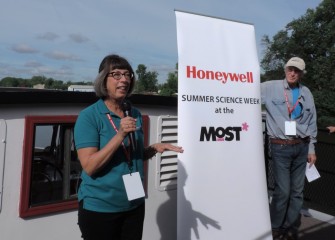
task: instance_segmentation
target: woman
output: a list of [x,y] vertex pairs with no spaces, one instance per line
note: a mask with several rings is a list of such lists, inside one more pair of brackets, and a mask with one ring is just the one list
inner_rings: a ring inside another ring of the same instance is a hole
[[[143,143],[142,120],[141,114],[137,108],[131,108],[129,116],[125,116],[123,106],[125,98],[129,96],[134,88],[135,78],[133,70],[127,60],[117,55],[108,55],[102,61],[99,68],[99,73],[95,81],[95,91],[100,100],[83,110],[79,115],[75,126],[74,135],[78,157],[83,169],[81,177],[82,181],[78,193],[79,206],[78,223],[82,234],[82,238],[86,240],[99,239],[140,240],[142,236],[145,206],[144,205],[144,196],[133,200],[128,200],[123,178],[125,176],[132,176],[138,173],[143,180],[143,161],[154,156],[157,152],[161,153],[167,150],[183,153],[183,148],[171,144],[157,143],[145,148]],[[136,148],[132,150],[129,137],[131,133],[134,137]]]

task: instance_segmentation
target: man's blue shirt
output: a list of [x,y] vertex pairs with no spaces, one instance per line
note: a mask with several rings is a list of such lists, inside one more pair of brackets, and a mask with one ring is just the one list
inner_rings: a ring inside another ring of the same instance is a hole
[[[291,119],[286,101],[285,92],[289,103],[293,103],[292,94],[292,90],[289,86],[286,79],[282,80],[274,80],[261,83],[261,98],[262,104],[264,104],[266,108],[266,117],[267,131],[271,139],[272,138],[289,139],[289,137],[285,135],[285,121],[290,121]],[[299,83],[299,101],[301,108],[300,116],[295,119],[296,123],[297,137],[305,138],[306,137],[310,137],[309,154],[315,154],[315,149],[314,144],[316,143],[317,129],[317,119],[315,106],[313,97],[309,89],[305,86]]]

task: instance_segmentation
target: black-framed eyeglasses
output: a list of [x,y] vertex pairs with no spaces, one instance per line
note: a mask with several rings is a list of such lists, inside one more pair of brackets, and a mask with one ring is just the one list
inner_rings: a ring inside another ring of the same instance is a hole
[[124,76],[126,80],[131,80],[133,78],[133,74],[128,72],[123,73],[119,72],[110,72],[108,75],[113,77],[114,79],[119,80],[123,77],[121,76]]

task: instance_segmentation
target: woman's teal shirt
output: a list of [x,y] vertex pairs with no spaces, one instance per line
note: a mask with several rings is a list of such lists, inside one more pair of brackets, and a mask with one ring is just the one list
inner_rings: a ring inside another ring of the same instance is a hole
[[[111,160],[98,172],[91,176],[87,175],[83,170],[81,175],[82,181],[78,193],[78,201],[83,200],[83,207],[88,210],[100,212],[119,212],[128,211],[135,208],[144,202],[144,198],[137,199],[133,201],[128,201],[123,181],[122,176],[129,173],[127,160],[122,144],[115,153]],[[121,118],[109,110],[102,99],[81,111],[76,122],[74,130],[74,137],[76,149],[91,147],[103,148],[116,134],[116,132],[108,118],[107,113],[111,116],[116,128],[119,129],[120,122]],[[143,162],[144,140],[142,126],[142,116],[138,109],[132,108],[132,116],[137,120],[136,125],[138,130],[135,133],[135,137],[137,146],[136,151],[132,156],[133,172],[139,172],[143,182]],[[129,146],[128,136],[124,140],[125,147]]]

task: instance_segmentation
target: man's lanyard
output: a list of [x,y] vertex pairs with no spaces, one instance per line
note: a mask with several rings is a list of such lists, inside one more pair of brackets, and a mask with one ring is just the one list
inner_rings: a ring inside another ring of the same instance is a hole
[[[127,149],[123,141],[121,142],[123,143],[121,143],[125,154],[127,159],[127,162],[130,174],[132,173],[132,162],[130,156],[130,152],[129,148]],[[111,114],[106,114],[111,124],[116,132],[117,134],[118,132],[118,130],[111,116],[109,115]]]
[[291,120],[291,115],[292,113],[298,105],[299,103],[300,98],[299,96],[292,108],[290,108],[290,104],[288,98],[287,93],[285,89],[285,88],[284,86],[284,91],[285,99],[287,106],[289,117]]

